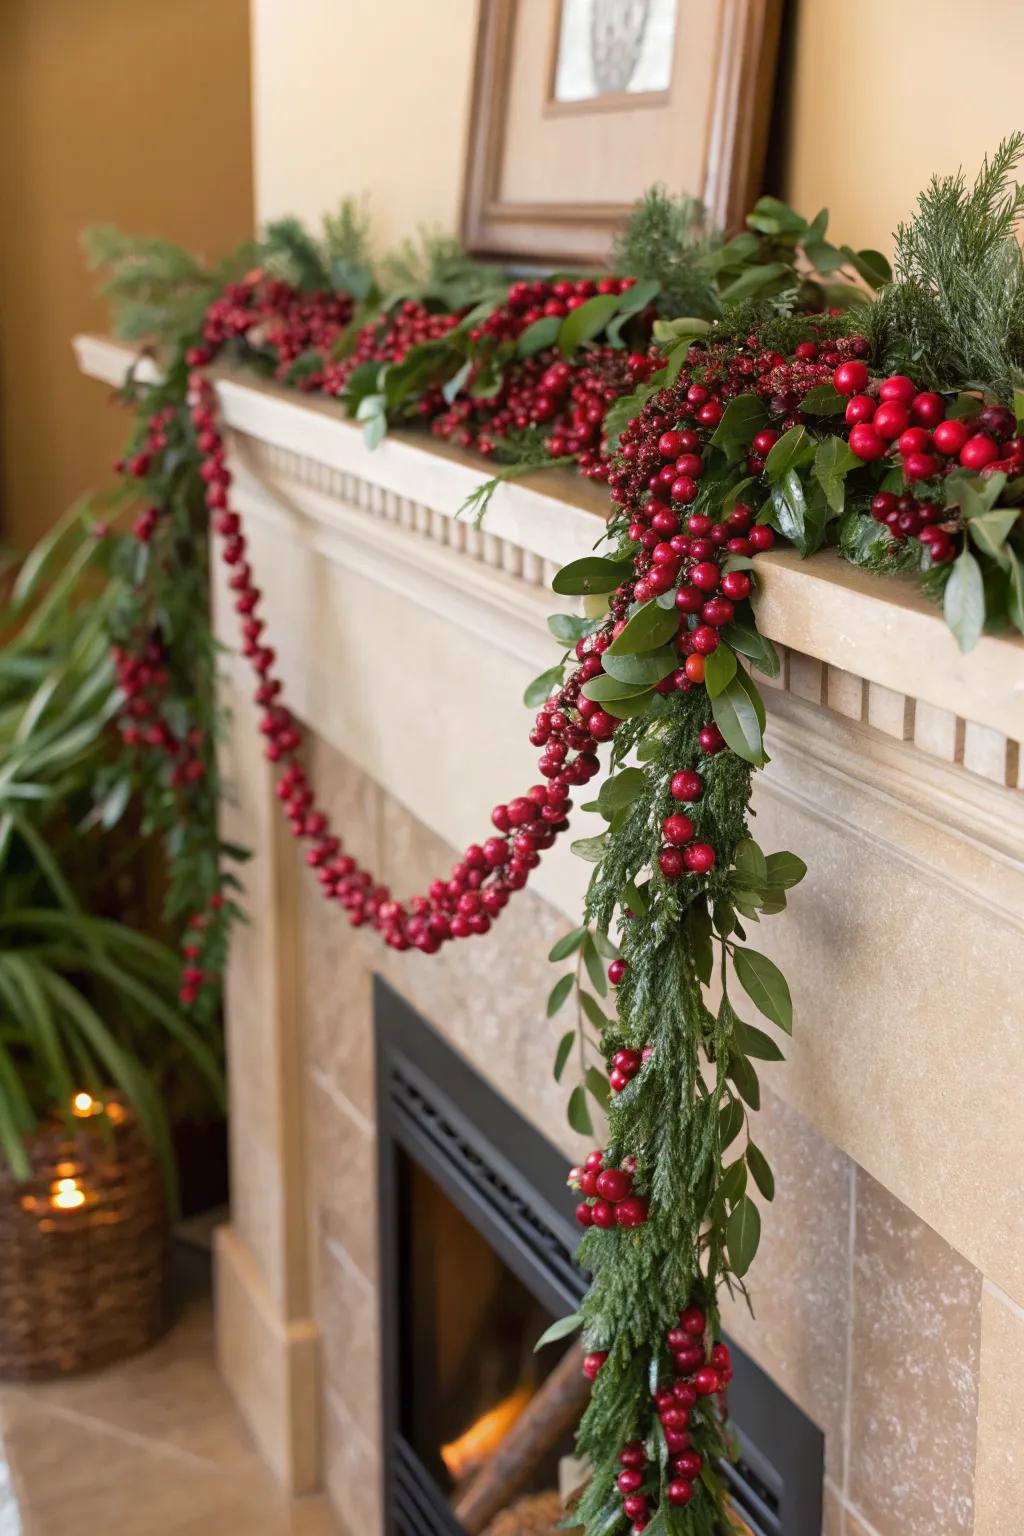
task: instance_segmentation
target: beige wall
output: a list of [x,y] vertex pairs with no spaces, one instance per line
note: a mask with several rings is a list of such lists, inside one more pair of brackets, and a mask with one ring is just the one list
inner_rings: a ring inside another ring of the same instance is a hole
[[85,224],[109,221],[131,231],[163,235],[210,254],[223,253],[252,229],[248,16],[246,0],[3,0],[0,4],[0,207],[4,226],[0,249],[0,526],[5,542],[26,546],[85,489],[105,482],[128,423],[76,369],[69,342],[75,331],[106,328],[106,308],[82,262],[77,239]]
[[256,212],[261,220],[289,212],[313,220],[347,194],[370,192],[375,234],[384,245],[393,245],[425,223],[451,231],[457,228],[476,25],[476,0],[298,0],[252,0]]
[[[291,211],[314,217],[347,192],[370,191],[379,235],[388,242],[428,220],[453,230],[457,222],[471,78],[477,0],[303,0],[295,7],[278,0],[253,0],[257,207],[261,217]],[[825,204],[833,211],[833,233],[859,244],[889,249],[891,232],[932,172],[975,167],[1004,134],[1024,124],[1018,77],[1024,50],[1024,4],[1019,0],[981,0],[969,8],[956,0],[789,0],[796,8],[784,156],[785,193],[809,215]]]

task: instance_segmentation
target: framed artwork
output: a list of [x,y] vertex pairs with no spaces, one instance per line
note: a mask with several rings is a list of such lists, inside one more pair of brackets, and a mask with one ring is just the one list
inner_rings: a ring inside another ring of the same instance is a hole
[[633,202],[652,183],[701,196],[717,224],[735,226],[759,194],[774,84],[782,0],[481,0],[463,208],[463,239],[471,252],[524,260],[600,263]]

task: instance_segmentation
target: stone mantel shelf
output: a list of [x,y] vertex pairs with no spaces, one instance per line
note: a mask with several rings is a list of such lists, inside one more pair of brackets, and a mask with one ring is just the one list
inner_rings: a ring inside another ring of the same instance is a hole
[[[1024,637],[985,636],[968,656],[960,653],[938,610],[923,598],[910,579],[880,577],[856,569],[826,551],[804,561],[787,549],[759,559],[758,625],[771,640],[816,661],[1019,741],[1024,734]],[[371,451],[358,427],[344,419],[338,405],[225,369],[214,373],[224,421],[231,430],[269,448],[349,476],[450,519],[490,471],[481,459],[437,443],[423,433],[395,432]],[[483,533],[543,562],[544,574],[593,550],[607,498],[602,489],[566,471],[547,471],[502,485],[490,503]],[[107,338],[84,335],[74,341],[79,367],[88,375],[119,387],[137,354],[130,347]],[[142,379],[156,377],[154,362],[144,358],[137,371]],[[559,600],[547,597],[552,611]]]

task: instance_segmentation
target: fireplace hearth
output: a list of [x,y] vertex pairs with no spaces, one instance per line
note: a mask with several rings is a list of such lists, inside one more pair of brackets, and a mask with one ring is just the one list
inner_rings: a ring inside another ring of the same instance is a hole
[[[500,1507],[529,1499],[534,1513],[546,1495],[569,1494],[582,1471],[572,1459],[573,1428],[584,1394],[573,1345],[568,1360],[555,1345],[535,1355],[533,1343],[549,1322],[577,1308],[586,1280],[573,1258],[579,1235],[565,1178],[565,1157],[532,1127],[379,977],[374,992],[377,1074],[385,1532],[410,1536],[480,1536]],[[730,1408],[742,1453],[736,1465],[722,1465],[738,1511],[754,1536],[820,1536],[824,1440],[821,1431],[735,1343]]]

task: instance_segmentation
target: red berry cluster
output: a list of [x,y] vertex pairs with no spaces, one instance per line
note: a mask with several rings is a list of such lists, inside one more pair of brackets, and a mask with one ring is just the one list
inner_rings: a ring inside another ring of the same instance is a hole
[[520,280],[511,284],[504,303],[496,308],[471,331],[471,338],[475,343],[488,339],[497,342],[514,340],[531,325],[546,317],[564,317],[597,294],[618,295],[635,286],[636,278],[608,276],[595,280],[590,279]]
[[118,685],[122,697],[118,713],[118,725],[122,741],[128,747],[145,747],[162,752],[170,765],[170,783],[175,789],[200,782],[206,777],[206,764],[202,734],[197,727],[192,727],[181,737],[176,735],[162,714],[169,677],[162,644],[155,637],[145,641],[137,655],[132,655],[122,646],[115,646],[112,651]]
[[[349,295],[333,291],[303,292],[256,269],[239,282],[228,286],[222,295],[209,306],[205,316],[202,346],[191,350],[185,359],[191,368],[206,365],[227,342],[242,337],[253,346],[275,353],[275,377],[284,378],[298,357],[311,351],[323,351],[325,359],[352,317],[353,305]],[[300,389],[314,390],[323,386],[323,372],[313,370],[295,381]]]
[[[702,1307],[689,1306],[680,1313],[678,1325],[668,1331],[667,1343],[676,1364],[676,1377],[671,1386],[660,1388],[653,1394],[653,1404],[660,1420],[669,1456],[669,1477],[664,1496],[676,1508],[691,1503],[704,1462],[702,1454],[693,1447],[690,1430],[694,1407],[700,1398],[721,1392],[732,1376],[729,1348],[721,1343],[714,1344],[708,1357],[705,1346],[707,1319]],[[626,1444],[617,1455],[622,1470],[616,1477],[616,1488],[623,1497],[623,1512],[632,1523],[633,1536],[640,1536],[650,1521],[660,1476],[657,1458],[651,1463],[644,1443],[637,1439]]]
[[186,939],[182,949],[183,961],[179,999],[183,1006],[191,1006],[196,1003],[203,988],[215,982],[218,974],[203,965],[204,953],[209,953],[211,947],[222,948],[223,935],[212,932],[221,921],[220,916],[225,907],[225,898],[219,891],[211,897],[208,912],[194,914],[188,921]]
[[570,1169],[567,1182],[585,1197],[576,1208],[576,1218],[581,1226],[606,1230],[616,1227],[631,1230],[645,1224],[649,1218],[649,1203],[646,1197],[634,1194],[633,1187],[636,1168],[635,1160],[627,1156],[620,1167],[606,1165],[606,1154],[599,1149],[588,1154],[583,1166]]
[[[845,362],[832,375],[836,391],[848,397],[845,412],[850,450],[869,464],[891,458],[909,486],[938,482],[957,466],[984,474],[999,470],[1015,476],[1024,473],[1024,438],[1018,436],[1014,413],[1002,405],[981,405],[971,417],[947,416],[947,404],[939,393],[921,390],[906,375],[891,375],[872,385],[867,367],[861,362]],[[898,541],[913,537],[928,546],[932,564],[943,564],[953,559],[960,543],[957,514],[930,497],[882,491],[873,498],[870,511]]]
[[[174,406],[167,406],[154,413],[147,422],[145,442],[142,448],[126,460],[122,459],[115,461],[113,468],[116,473],[141,480],[147,477],[155,457],[164,451],[168,444],[167,430],[175,414]],[[160,508],[150,507],[139,514],[133,526],[133,532],[140,542],[148,543],[153,535],[160,515]]]

